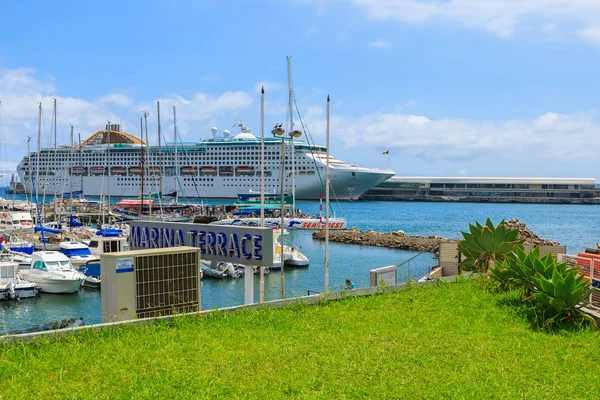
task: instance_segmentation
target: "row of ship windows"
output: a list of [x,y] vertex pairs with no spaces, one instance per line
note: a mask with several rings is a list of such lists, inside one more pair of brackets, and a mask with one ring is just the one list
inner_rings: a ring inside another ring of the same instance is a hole
[[[232,156],[238,156],[234,158],[244,158],[259,159],[260,153],[252,152],[246,153],[237,153],[227,156],[188,155],[186,154],[180,154],[177,158],[182,160],[189,159],[201,160],[228,159],[232,159]],[[72,157],[49,157],[42,155],[41,161],[47,161],[50,159],[64,162],[72,160],[104,160],[108,158],[107,155],[99,154],[92,155],[84,155]],[[140,159],[140,155],[124,155],[118,156],[111,155],[109,159],[115,161],[131,159]],[[152,156],[143,158],[157,161],[160,160],[175,161],[175,156],[165,156],[161,157],[153,154]],[[265,159],[280,159],[280,153],[270,152],[266,152]],[[298,160],[303,159],[305,160],[310,158],[303,156],[294,156]],[[33,155],[29,158],[32,162],[37,160],[37,156]],[[291,155],[285,155],[284,159],[291,159]]]
[[[49,167],[54,168],[68,166],[63,163],[51,163],[48,165],[43,163],[40,167],[41,171],[43,171]],[[139,162],[122,162],[121,164],[124,166],[136,166],[140,165]],[[303,165],[307,164],[313,164],[311,163],[297,163],[296,168],[307,169],[311,168]],[[227,162],[223,161],[224,162],[214,162],[213,165],[231,165],[231,161]],[[272,166],[278,166],[280,163],[272,163],[266,162],[265,165]],[[245,162],[245,164],[254,165],[260,165],[257,163],[249,162]],[[167,166],[171,166],[174,167],[174,163],[163,163]],[[71,166],[76,167],[80,166],[77,164],[71,164]],[[286,165],[286,169],[291,168],[290,164]],[[28,166],[26,165],[23,167],[25,168]],[[35,165],[33,169],[36,169]],[[242,159],[238,161],[243,161]],[[153,165],[150,163],[151,167]]]
[[[199,183],[195,184],[183,184],[183,186],[214,186],[214,184],[212,183]],[[117,185],[120,186],[124,185],[125,186],[128,184],[124,183],[119,183],[118,181]]]

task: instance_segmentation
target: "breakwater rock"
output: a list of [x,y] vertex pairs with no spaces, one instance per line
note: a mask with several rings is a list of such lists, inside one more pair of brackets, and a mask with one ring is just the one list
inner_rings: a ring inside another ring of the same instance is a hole
[[[366,245],[419,251],[434,252],[438,247],[441,242],[453,242],[457,243],[458,239],[447,239],[436,236],[407,236],[401,231],[385,233],[372,231],[373,230],[361,231],[355,227],[348,230],[329,231],[330,241],[352,244]],[[315,231],[313,234],[313,239],[321,240],[325,239],[325,231]]]
[[[334,242],[392,248],[407,250],[434,252],[442,242],[449,242],[458,243],[459,239],[454,239],[444,238],[437,236],[411,236],[405,235],[403,231],[389,232],[376,232],[372,230],[362,231],[355,227],[347,230],[340,230],[330,231],[330,240]],[[525,244],[540,245],[557,245],[560,243],[545,239],[540,237],[530,230],[526,224],[516,218],[505,221],[505,228],[512,230],[517,229],[519,232],[518,238],[525,239]],[[313,231],[313,239],[321,240],[325,239],[325,231]]]
[[525,240],[525,244],[537,245],[544,246],[554,246],[559,245],[559,243],[548,239],[542,238],[537,235],[529,229],[525,223],[516,218],[509,220],[505,220],[505,228],[509,230],[519,230],[518,238]]

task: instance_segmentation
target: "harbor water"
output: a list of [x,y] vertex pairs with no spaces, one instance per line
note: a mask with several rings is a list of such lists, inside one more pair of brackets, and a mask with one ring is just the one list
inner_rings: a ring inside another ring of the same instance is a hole
[[[359,201],[332,204],[332,211],[347,218],[348,226],[379,231],[391,231],[402,230],[408,235],[460,237],[460,231],[468,229],[469,222],[484,222],[488,216],[496,223],[503,219],[518,218],[539,235],[559,242],[567,247],[568,252],[576,252],[595,245],[600,238],[600,207],[591,205],[488,204],[449,202],[375,202]],[[65,318],[82,317],[87,324],[100,323],[102,319],[100,290],[82,288],[78,294],[56,295],[42,293],[38,298],[19,301],[0,303],[0,332],[24,328]],[[369,286],[369,270],[378,267],[401,264],[415,256],[418,252],[389,249],[378,247],[330,243],[329,290],[341,289],[347,277],[359,287]],[[324,281],[324,242],[313,240],[310,232],[290,231],[286,238],[294,243],[310,260],[310,267],[301,269],[285,268],[285,297],[292,297],[323,291]],[[208,309],[244,304],[244,279],[211,280],[206,278],[202,283],[201,291],[202,307]],[[424,253],[399,268],[399,281],[421,278],[435,262],[431,253]],[[271,271],[265,278],[265,301],[280,298],[280,271]],[[297,206],[307,213],[318,214],[319,201],[298,201]],[[232,200],[210,200],[209,204],[229,204]],[[258,277],[255,277],[255,298],[258,302]]]

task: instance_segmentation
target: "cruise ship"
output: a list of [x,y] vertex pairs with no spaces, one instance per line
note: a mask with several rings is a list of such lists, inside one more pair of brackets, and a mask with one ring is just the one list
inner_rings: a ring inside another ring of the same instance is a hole
[[[176,193],[179,197],[192,198],[237,198],[238,194],[259,190],[261,177],[260,164],[261,140],[244,123],[238,123],[239,132],[234,135],[226,130],[221,133],[215,128],[211,129],[212,137],[195,142],[166,143],[161,146],[149,146],[141,139],[120,130],[119,124],[110,124],[81,143],[33,152],[24,157],[16,169],[27,193],[33,193],[32,182],[39,194],[81,193],[86,196],[97,196],[101,194],[120,197],[139,197],[142,192],[142,181],[144,196],[161,193],[165,196]],[[279,193],[281,173],[281,144],[284,139],[285,192],[292,192],[292,171],[295,174],[295,193],[297,199],[319,199],[324,192],[325,170],[327,155],[325,146],[308,144],[298,139],[270,137],[264,139],[265,177],[265,193]],[[394,175],[394,171],[368,168],[340,161],[330,155],[331,199],[355,200],[363,193]],[[296,164],[292,170],[292,156]]]

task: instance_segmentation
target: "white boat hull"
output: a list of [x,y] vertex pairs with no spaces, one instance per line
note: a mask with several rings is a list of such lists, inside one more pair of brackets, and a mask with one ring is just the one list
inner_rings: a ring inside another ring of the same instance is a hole
[[[284,229],[303,230],[318,230],[325,229],[325,219],[309,218],[284,218]],[[235,218],[225,219],[213,222],[210,224],[217,225],[244,226],[260,226],[260,218],[251,218]],[[341,218],[329,218],[329,229],[334,230],[342,230],[347,228],[347,223],[345,219]],[[265,227],[279,227],[281,222],[281,218],[265,218]]]
[[37,294],[39,290],[37,285],[33,283],[18,283],[20,284],[16,284],[14,289],[16,297],[20,299],[29,298],[35,297]]
[[37,284],[41,292],[58,294],[65,293],[74,293],[78,292],[84,280],[83,278],[71,279],[62,279],[44,278],[40,278],[32,276],[28,276],[27,280]]

